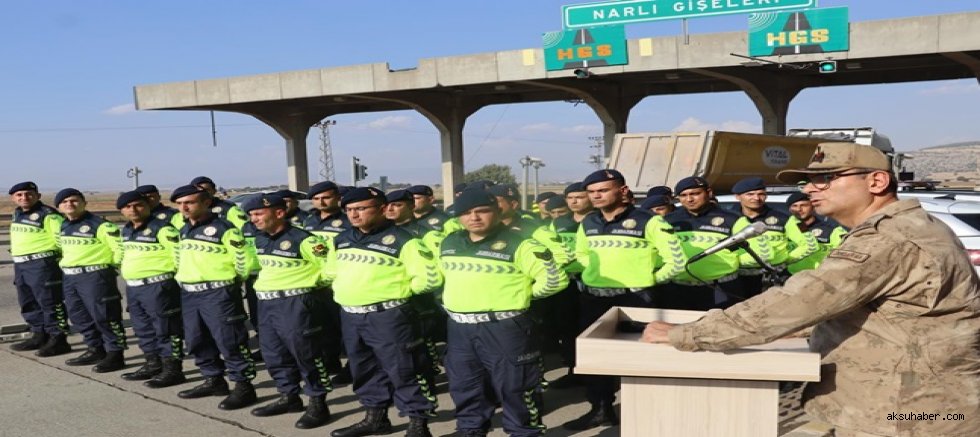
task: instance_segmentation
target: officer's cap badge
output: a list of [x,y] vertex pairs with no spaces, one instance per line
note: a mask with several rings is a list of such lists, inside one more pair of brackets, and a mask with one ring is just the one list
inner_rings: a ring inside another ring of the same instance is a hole
[[156,217],[161,220],[165,220],[166,218],[166,214],[164,213],[159,213]]
[[614,179],[614,176],[608,171],[603,172],[605,173],[606,178],[610,179]]
[[719,226],[723,224],[724,222],[724,218],[722,217],[715,217],[711,219],[711,224],[714,226]]
[[91,229],[91,227],[87,225],[84,225],[79,228],[79,230],[80,232],[85,233],[89,232]]
[[823,230],[818,228],[819,229],[813,229],[811,232],[813,236],[818,237],[823,234]]
[[776,217],[769,217],[765,219],[765,223],[769,225],[774,225],[778,223],[778,218]]
[[825,155],[823,151],[822,151],[820,147],[818,147],[815,152],[810,161],[810,163],[821,163],[825,160]]
[[222,212],[222,208],[220,206],[216,206],[211,209],[211,211],[214,213],[220,213]]
[[29,217],[30,219],[35,221],[39,219],[40,217],[41,216],[37,213],[32,213]]
[[262,201],[263,206],[267,207],[271,206],[271,204],[268,198],[264,198],[263,196]]
[[203,231],[204,234],[208,236],[213,236],[217,233],[217,229],[216,228],[212,226],[207,226]]
[[389,245],[393,244],[396,240],[396,237],[393,235],[386,235],[386,236],[382,238],[381,242],[385,245]]
[[427,223],[430,225],[434,225],[439,223],[439,219],[437,218],[431,218],[427,220]]
[[280,249],[283,250],[287,250],[291,248],[292,244],[290,241],[286,240],[287,241],[282,241],[279,246]]
[[150,236],[152,234],[152,230],[148,228],[149,229],[146,229],[141,233],[145,236]]
[[340,227],[343,223],[343,221],[339,219],[334,219],[330,224],[331,226],[336,227]]
[[632,219],[627,219],[623,221],[622,226],[623,228],[628,229],[634,229],[637,225],[637,224],[636,220]]
[[490,248],[493,250],[498,251],[505,249],[507,247],[507,243],[503,240],[499,240],[491,244]]

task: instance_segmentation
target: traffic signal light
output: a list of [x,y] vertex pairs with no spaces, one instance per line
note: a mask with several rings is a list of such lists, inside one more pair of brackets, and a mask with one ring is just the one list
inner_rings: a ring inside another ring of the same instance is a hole
[[366,169],[367,171],[367,165],[362,165],[357,157],[352,157],[352,169],[353,179],[355,183],[362,180],[365,180],[368,175]]
[[818,71],[821,73],[837,73],[837,62],[832,60],[828,60],[826,61],[820,61],[818,65]]

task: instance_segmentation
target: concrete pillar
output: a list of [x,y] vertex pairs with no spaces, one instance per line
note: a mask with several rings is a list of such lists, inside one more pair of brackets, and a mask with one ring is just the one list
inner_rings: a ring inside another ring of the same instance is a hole
[[946,53],[941,53],[943,56],[956,61],[966,66],[971,69],[976,77],[979,85],[980,83],[980,58],[979,58],[968,53],[960,52],[948,52]]
[[414,99],[408,102],[410,106],[428,119],[439,130],[441,146],[441,168],[444,205],[449,206],[453,201],[453,188],[455,184],[462,182],[464,177],[463,130],[467,118],[478,110],[482,105],[478,103],[463,100],[454,96],[442,98],[432,99]]
[[754,103],[761,115],[764,134],[777,135],[785,135],[787,129],[786,119],[790,102],[808,84],[801,78],[793,78],[783,74],[775,74],[760,70],[747,70],[743,72],[721,71],[702,69],[692,69],[688,70],[704,75],[726,80],[740,87]]
[[273,128],[285,141],[287,160],[287,178],[289,189],[296,191],[307,191],[310,185],[309,180],[307,145],[307,136],[312,125],[318,121],[331,115],[319,113],[296,113],[287,115],[275,114],[251,114],[259,120]]

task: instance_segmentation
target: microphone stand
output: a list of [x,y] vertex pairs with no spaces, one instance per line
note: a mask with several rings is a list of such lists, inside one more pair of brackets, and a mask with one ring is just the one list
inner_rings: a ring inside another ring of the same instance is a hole
[[769,278],[768,282],[769,286],[782,286],[784,283],[786,278],[782,275],[780,271],[770,264],[762,259],[759,255],[752,250],[747,242],[742,242],[733,246],[732,245],[732,250],[737,249],[744,249],[765,271],[769,274]]

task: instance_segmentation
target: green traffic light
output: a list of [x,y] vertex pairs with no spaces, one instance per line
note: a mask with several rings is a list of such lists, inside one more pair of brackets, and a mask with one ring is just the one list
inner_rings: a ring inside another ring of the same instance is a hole
[[836,61],[823,61],[818,64],[818,69],[820,73],[833,73],[837,71],[837,65]]

